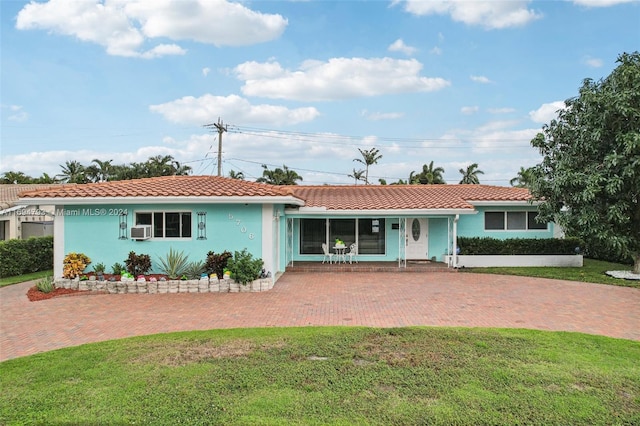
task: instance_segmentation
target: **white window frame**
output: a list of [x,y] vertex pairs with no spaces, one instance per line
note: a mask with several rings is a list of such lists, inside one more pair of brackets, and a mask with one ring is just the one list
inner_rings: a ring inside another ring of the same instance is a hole
[[[193,239],[193,212],[189,210],[141,210],[139,211],[134,211],[134,219],[135,225],[150,225],[148,224],[138,224],[138,214],[151,214],[151,239],[159,240],[182,241],[188,241]],[[191,218],[191,235],[188,237],[181,236],[177,237],[166,237],[166,213],[178,213],[180,218],[179,229],[182,235],[182,214],[188,213]],[[163,216],[163,237],[155,237],[155,223],[154,225],[155,215],[162,212]]]
[[[484,212],[483,221],[483,228],[485,232],[533,232],[548,231],[550,225],[547,223],[544,228],[530,228],[529,213],[538,213],[531,210],[488,210]],[[525,228],[521,229],[508,229],[508,213],[525,213]],[[503,217],[503,227],[500,229],[488,229],[486,226],[486,213],[502,213]]]

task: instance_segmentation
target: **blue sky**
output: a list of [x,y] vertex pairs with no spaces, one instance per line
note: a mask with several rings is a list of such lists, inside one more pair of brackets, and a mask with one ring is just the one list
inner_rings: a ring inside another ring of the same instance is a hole
[[378,148],[382,158],[370,168],[370,182],[383,178],[392,183],[431,162],[444,168],[447,183],[459,183],[459,169],[478,162],[483,183],[506,186],[522,167],[534,166],[541,158],[528,142],[551,120],[565,99],[576,96],[584,78],[603,79],[615,68],[617,55],[640,49],[640,2],[617,0],[535,1],[314,1],[131,0],[22,2],[1,1],[0,172],[21,171],[32,176],[58,174],[65,161],[77,160],[87,165],[95,158],[118,164],[141,161],[156,155],[169,155],[193,168],[194,174],[217,174],[217,136],[202,126],[222,119],[229,129],[223,136],[223,173],[242,171],[250,181],[262,175],[261,163],[272,169],[284,165],[303,176],[302,184],[353,184],[348,175],[361,168],[359,149]]

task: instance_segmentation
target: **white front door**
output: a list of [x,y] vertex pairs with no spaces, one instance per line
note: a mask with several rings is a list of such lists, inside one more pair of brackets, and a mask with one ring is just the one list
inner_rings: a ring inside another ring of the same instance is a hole
[[413,260],[423,260],[428,259],[428,218],[408,218],[406,224],[406,259]]

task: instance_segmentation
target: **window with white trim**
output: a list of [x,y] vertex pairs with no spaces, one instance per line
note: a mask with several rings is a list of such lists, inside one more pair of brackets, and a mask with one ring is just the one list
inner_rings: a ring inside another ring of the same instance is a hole
[[136,225],[151,225],[153,238],[191,238],[192,234],[191,217],[191,212],[157,211],[151,212],[135,212],[135,221]]
[[484,230],[508,230],[512,231],[521,230],[546,230],[548,226],[547,223],[540,223],[536,220],[538,213],[535,211],[487,211],[484,215]]

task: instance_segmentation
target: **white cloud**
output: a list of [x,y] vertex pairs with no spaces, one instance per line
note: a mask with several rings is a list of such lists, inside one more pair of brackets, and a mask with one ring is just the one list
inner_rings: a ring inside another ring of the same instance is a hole
[[211,69],[208,67],[206,67],[202,69],[202,75],[206,77],[210,73]]
[[581,6],[590,7],[607,7],[625,3],[630,3],[638,0],[573,0],[573,3]]
[[11,105],[7,108],[10,110],[10,114],[8,115],[7,120],[15,122],[25,122],[29,119],[29,114],[25,111],[24,111],[22,106],[16,105]]
[[536,110],[529,112],[529,116],[532,121],[537,123],[541,123],[545,124],[556,118],[557,118],[557,111],[565,108],[565,103],[562,101],[554,101],[556,102],[546,103],[542,105]]
[[440,55],[442,54],[442,49],[436,46],[429,51],[431,54]]
[[469,115],[477,113],[479,111],[479,107],[477,106],[465,106],[461,108],[461,113],[466,114],[464,115]]
[[424,16],[433,14],[448,15],[455,21],[474,26],[481,26],[487,29],[499,29],[522,26],[540,18],[541,14],[527,7],[529,0],[492,1],[474,1],[440,0],[427,1],[421,0],[407,0],[405,4],[405,11],[420,16]]
[[588,66],[594,68],[598,68],[603,66],[603,60],[598,58],[594,58],[589,56],[587,56],[583,58],[582,62]]
[[368,120],[372,121],[393,120],[398,119],[404,117],[404,113],[398,112],[390,112],[386,113],[378,112],[370,112],[366,110],[363,110],[361,115]]
[[491,83],[491,80],[485,76],[475,76],[474,75],[470,76],[470,78],[472,81],[483,84],[487,84]]
[[489,153],[504,150],[511,150],[529,147],[531,141],[540,130],[534,128],[524,129],[518,129],[519,123],[516,121],[502,120],[500,121],[492,121],[474,129],[466,130],[453,130],[443,136],[443,139],[450,139],[469,146],[472,152],[477,153]]
[[416,48],[406,45],[402,39],[398,39],[389,46],[388,49],[390,51],[397,52],[401,52],[408,56],[410,56],[414,54],[417,50]]
[[248,62],[238,65],[235,69],[237,77],[245,82],[241,91],[247,96],[254,96],[305,101],[318,100],[332,100],[393,94],[436,91],[449,86],[450,82],[442,78],[419,77],[423,65],[415,59],[403,60],[388,58],[333,58],[326,62],[312,60],[304,62],[298,69],[293,71],[284,69],[276,62],[259,63],[255,62]]
[[258,105],[252,105],[248,100],[236,95],[232,95],[224,97],[207,94],[197,98],[192,96],[188,96],[166,103],[150,106],[149,109],[162,115],[170,122],[179,123],[187,123],[197,125],[202,125],[211,121],[220,116],[224,116],[229,122],[254,123],[277,125],[289,125],[311,121],[320,115],[319,111],[313,107],[290,109],[280,106],[264,104]]
[[238,3],[230,3],[224,0],[197,0],[189,1],[147,0],[78,1],[60,0],[51,0],[45,3],[30,2],[18,14],[15,27],[22,30],[41,29],[69,36],[74,36],[83,41],[95,43],[104,46],[110,55],[130,57],[153,58],[168,55],[182,55],[186,50],[175,44],[160,44],[145,51],[144,44],[153,38],[167,38],[173,40],[190,40],[220,46],[248,45],[273,40],[281,35],[288,23],[282,16],[257,13]]

